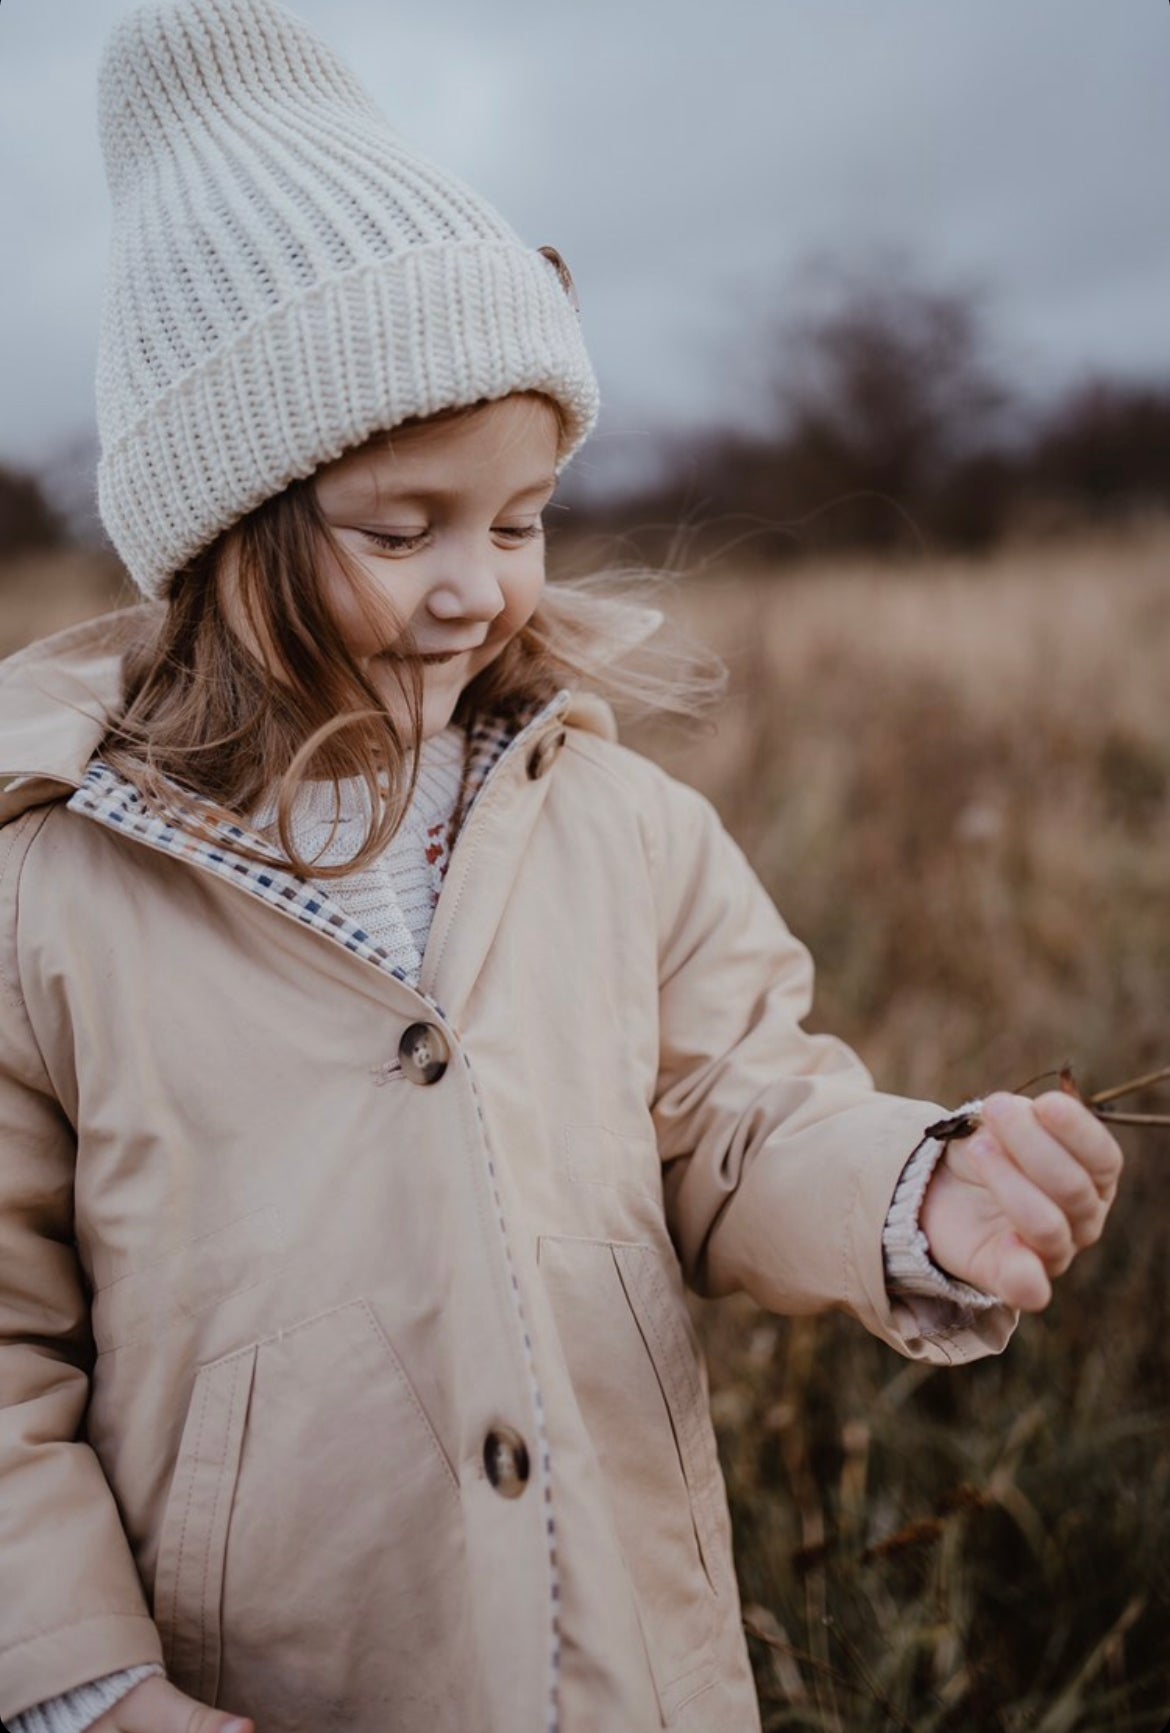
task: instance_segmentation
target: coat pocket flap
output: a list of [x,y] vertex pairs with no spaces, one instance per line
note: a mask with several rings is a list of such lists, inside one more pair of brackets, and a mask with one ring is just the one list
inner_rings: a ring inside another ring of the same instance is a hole
[[710,1442],[708,1397],[699,1375],[699,1350],[691,1337],[682,1303],[674,1297],[665,1279],[659,1258],[651,1247],[634,1244],[614,1244],[611,1251],[631,1310],[639,1325],[662,1388],[683,1470],[691,1495],[693,1518],[704,1564],[712,1589],[718,1594],[725,1585],[724,1558],[711,1500],[719,1480],[718,1457]]
[[258,1350],[253,1346],[200,1368],[192,1391],[162,1528],[154,1594],[154,1615],[161,1634],[167,1674],[173,1683],[200,1701],[213,1705],[218,1689],[221,1654],[220,1613],[227,1537]]

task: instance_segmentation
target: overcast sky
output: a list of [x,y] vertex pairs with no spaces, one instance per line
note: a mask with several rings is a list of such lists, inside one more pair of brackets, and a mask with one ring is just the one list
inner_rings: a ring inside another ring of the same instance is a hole
[[[631,462],[662,427],[689,428],[751,399],[751,336],[767,308],[783,309],[799,268],[814,254],[853,260],[883,246],[906,247],[933,284],[985,284],[1009,362],[1022,388],[1036,392],[1095,368],[1170,377],[1170,7],[1158,0],[712,0],[294,0],[293,8],[346,55],[395,125],[414,144],[469,180],[496,204],[530,244],[554,243],[573,269],[605,405],[602,427],[576,464]],[[91,424],[94,347],[109,209],[96,137],[95,78],[103,38],[133,0],[0,0],[0,222],[5,264],[0,291],[0,461],[37,468]]]

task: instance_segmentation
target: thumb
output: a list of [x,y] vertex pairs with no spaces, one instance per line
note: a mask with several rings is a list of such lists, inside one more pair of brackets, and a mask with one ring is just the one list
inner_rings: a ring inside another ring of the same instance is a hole
[[124,1699],[119,1724],[124,1733],[256,1733],[252,1720],[204,1704],[184,1693],[164,1678],[157,1675],[143,1682]]

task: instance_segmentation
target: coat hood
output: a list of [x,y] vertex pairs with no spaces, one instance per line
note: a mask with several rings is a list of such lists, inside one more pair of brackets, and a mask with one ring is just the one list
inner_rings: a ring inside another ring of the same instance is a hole
[[[160,603],[150,602],[106,613],[38,640],[0,662],[0,784],[0,823],[5,823],[34,806],[67,796],[83,783],[86,768],[122,703],[122,658],[129,645],[153,631],[163,612]],[[560,721],[610,741],[618,739],[618,725],[611,705],[597,693],[575,692]],[[650,634],[662,617],[653,609],[631,609],[631,643]]]

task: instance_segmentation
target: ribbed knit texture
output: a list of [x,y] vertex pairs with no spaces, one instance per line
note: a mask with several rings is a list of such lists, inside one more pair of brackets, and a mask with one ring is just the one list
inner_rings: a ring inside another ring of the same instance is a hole
[[11,1718],[7,1726],[11,1733],[82,1733],[118,1702],[145,1677],[164,1674],[164,1669],[155,1662],[110,1674],[47,1701]]
[[[927,1137],[901,1174],[883,1230],[883,1247],[886,1281],[890,1292],[901,1296],[946,1302],[937,1319],[945,1329],[955,1326],[954,1308],[983,1311],[1001,1303],[996,1297],[948,1275],[931,1259],[929,1243],[918,1222],[928,1183],[946,1148],[945,1141]],[[955,1114],[977,1114],[983,1104],[979,1099],[962,1104]]]
[[557,467],[575,452],[595,422],[599,396],[574,306],[555,264],[524,243],[495,210],[469,187],[406,147],[338,56],[273,0],[152,0],[118,23],[106,47],[99,80],[100,133],[113,207],[113,233],[98,356],[99,503],[103,521],[137,585],[147,595],[240,517],[319,465],[405,418],[528,389],[545,392],[559,402],[567,419]]

